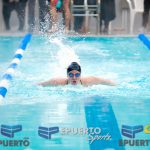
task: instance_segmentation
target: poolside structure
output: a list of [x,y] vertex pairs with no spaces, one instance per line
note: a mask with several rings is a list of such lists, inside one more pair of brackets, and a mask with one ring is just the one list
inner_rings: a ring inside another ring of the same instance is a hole
[[129,5],[130,17],[130,34],[133,34],[133,30],[135,21],[136,14],[139,13],[143,13],[144,11],[144,0],[125,0],[128,4]]
[[[74,5],[72,0],[71,2],[71,8],[70,6],[72,16],[74,17],[75,16],[79,16],[77,17],[81,16],[85,17],[85,24],[86,28],[89,28],[89,20],[90,18],[88,17],[96,17],[96,33],[99,33],[100,31],[100,24],[99,26],[100,22],[100,0],[97,0],[97,1],[96,5],[88,5],[87,0],[85,0],[84,3],[84,5]],[[70,28],[73,29],[73,22],[71,22],[72,27]],[[82,14],[78,12],[83,12]]]
[[[131,34],[138,33],[140,28],[141,28],[142,18],[143,6],[142,4],[143,0],[137,0],[139,1],[133,0],[115,0],[116,2],[116,16],[115,20],[112,21],[111,24],[109,32],[111,34],[126,34],[130,33]],[[71,11],[73,15],[78,15],[73,13],[73,10],[78,8],[77,7],[85,11],[85,14],[81,14],[85,16],[86,16],[86,25],[89,26],[89,33],[99,35],[99,31],[98,33],[99,27],[99,18],[98,12],[99,14],[100,0],[96,1],[98,2],[97,5],[90,7],[87,4],[87,0],[85,0],[85,4],[83,6],[79,6],[71,5]],[[12,32],[15,34],[16,27],[18,26],[18,21],[15,16],[16,16],[15,12],[13,12],[10,20],[12,29]],[[1,12],[0,20],[2,23],[0,26],[0,33],[4,33],[5,31],[5,30],[2,14]],[[28,10],[26,7],[26,14],[25,27],[25,31],[27,31],[28,27],[27,23],[28,21]],[[36,14],[36,22],[38,22],[38,15],[39,13],[37,7],[38,9],[38,3],[36,3],[35,16]],[[37,32],[38,26],[37,24],[35,27],[36,28],[35,32]],[[73,25],[73,20],[72,18],[71,25]],[[134,31],[133,28],[133,21],[134,23]],[[96,13],[93,13],[93,11],[94,9]],[[0,5],[1,6],[2,6],[1,2],[0,0]],[[1,11],[2,11],[2,9],[0,6],[0,10]],[[91,8],[92,9],[92,13],[89,12],[91,12]],[[141,13],[136,13],[136,12],[140,12]],[[60,16],[61,19],[61,13],[59,16]],[[47,23],[49,22],[47,19]]]

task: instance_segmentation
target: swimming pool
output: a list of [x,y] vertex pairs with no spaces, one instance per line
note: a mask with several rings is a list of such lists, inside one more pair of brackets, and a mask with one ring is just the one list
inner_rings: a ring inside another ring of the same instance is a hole
[[[0,145],[0,149],[24,149],[37,150],[46,149],[73,150],[82,149],[86,150],[117,149],[124,149],[124,147],[118,145],[118,140],[121,139],[121,129],[122,125],[134,126],[139,125],[145,125],[150,124],[150,111],[149,107],[150,89],[150,79],[149,75],[150,69],[150,51],[140,42],[138,38],[125,38],[113,37],[109,38],[91,37],[66,37],[54,39],[50,37],[40,37],[34,36],[32,39],[21,63],[16,70],[15,76],[11,83],[6,97],[4,100],[4,105],[0,106],[0,115],[1,124],[10,125],[22,125],[22,132],[15,133],[14,140],[23,140],[26,136],[30,142],[29,147],[21,146],[6,146]],[[100,76],[114,80],[119,84],[114,87],[100,85],[89,87],[83,87],[79,86],[75,87],[70,86],[60,87],[40,87],[35,84],[41,81],[44,81],[53,77],[66,75],[65,65],[71,58],[80,60],[82,68],[82,75],[85,76],[89,75]],[[10,62],[20,42],[21,38],[17,37],[0,37],[0,77],[3,74]],[[87,141],[87,136],[79,134],[75,135],[71,131],[66,135],[62,135],[62,129],[65,130],[76,130],[82,128],[91,128],[89,127],[100,127],[104,135],[108,132],[115,141],[112,142],[108,140],[96,140],[91,144]],[[53,134],[51,139],[47,139],[43,138],[38,135],[38,128],[41,127],[59,127],[60,132],[56,134]],[[130,150],[148,150],[149,146],[126,146],[125,149]],[[136,134],[136,139],[149,139],[150,135],[143,132]],[[13,140],[1,135],[0,140]],[[122,136],[123,139],[131,139],[126,137]]]

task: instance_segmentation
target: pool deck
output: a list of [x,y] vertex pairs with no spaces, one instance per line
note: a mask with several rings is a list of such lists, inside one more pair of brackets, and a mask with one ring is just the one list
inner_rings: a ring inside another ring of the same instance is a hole
[[[107,34],[109,35],[101,34],[89,34],[91,33],[84,34],[80,34],[71,32],[67,34],[63,34],[67,36],[80,37],[135,37],[139,34],[141,33],[131,34]],[[21,37],[25,35],[27,33],[29,32],[20,32],[16,31],[18,32],[14,31],[12,32],[8,31],[10,32],[6,31],[8,32],[4,31],[6,32],[0,32],[0,36],[16,37]],[[49,35],[53,35],[53,32],[52,34],[46,33],[33,33],[33,35],[37,36],[42,35],[42,36],[46,35],[47,36]],[[144,33],[148,36],[150,36],[150,33]]]

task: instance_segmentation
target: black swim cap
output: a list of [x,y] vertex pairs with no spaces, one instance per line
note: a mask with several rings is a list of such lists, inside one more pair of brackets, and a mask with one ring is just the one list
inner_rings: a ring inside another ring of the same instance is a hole
[[81,69],[80,65],[76,62],[73,62],[68,66],[67,71],[67,75],[70,71],[75,70],[76,70],[80,72],[81,74]]

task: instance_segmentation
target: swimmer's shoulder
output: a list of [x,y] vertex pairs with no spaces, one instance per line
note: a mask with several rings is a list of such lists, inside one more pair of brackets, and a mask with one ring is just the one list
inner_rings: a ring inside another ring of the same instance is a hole
[[54,78],[50,80],[51,85],[66,85],[67,83],[67,79],[65,78]]
[[53,78],[49,80],[44,82],[39,83],[38,85],[45,86],[53,86],[66,85],[67,83],[67,79],[65,78]]
[[92,82],[93,84],[93,77],[91,76],[87,76],[89,77],[83,77],[81,78],[81,82],[83,86],[87,86],[91,84]]

